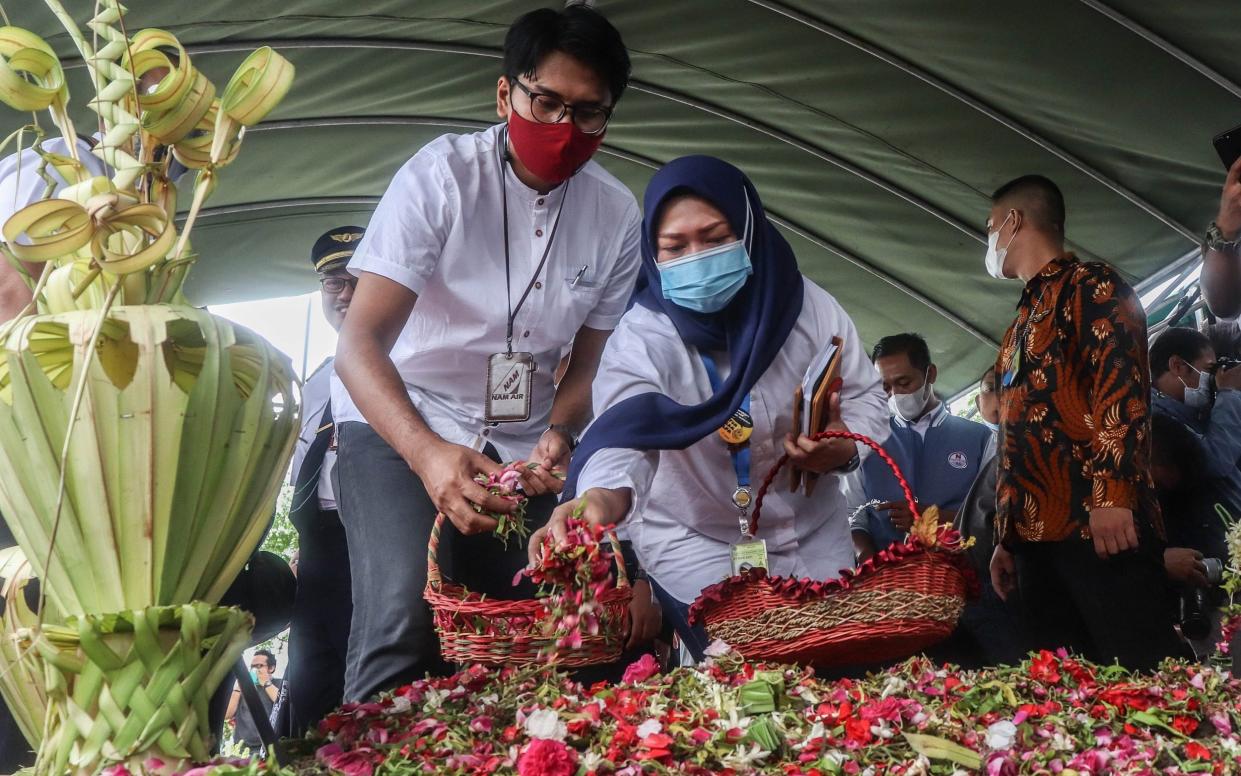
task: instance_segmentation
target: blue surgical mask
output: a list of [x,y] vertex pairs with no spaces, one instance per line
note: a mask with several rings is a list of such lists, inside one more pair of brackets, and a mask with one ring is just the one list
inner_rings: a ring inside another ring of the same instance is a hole
[[716,313],[729,304],[744,285],[753,272],[750,256],[741,240],[657,265],[664,298],[682,307],[701,313]]
[[982,419],[982,423],[993,432],[998,432],[999,428],[1000,428],[999,424],[990,422]]

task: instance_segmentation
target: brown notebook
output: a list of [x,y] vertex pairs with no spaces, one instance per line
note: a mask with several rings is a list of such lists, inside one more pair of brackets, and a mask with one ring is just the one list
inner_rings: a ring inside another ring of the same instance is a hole
[[[833,337],[830,344],[809,367],[800,386],[795,390],[793,416],[793,426],[797,432],[809,436],[824,430],[830,421],[830,396],[840,391],[843,383],[840,374],[843,341],[838,337]],[[790,489],[794,491],[804,484],[807,497],[812,494],[819,475],[792,467]]]

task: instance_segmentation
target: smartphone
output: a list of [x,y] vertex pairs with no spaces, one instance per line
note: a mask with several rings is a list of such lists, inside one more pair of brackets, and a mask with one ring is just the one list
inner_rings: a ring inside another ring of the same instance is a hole
[[1216,136],[1213,140],[1213,145],[1226,169],[1230,169],[1241,156],[1241,125]]

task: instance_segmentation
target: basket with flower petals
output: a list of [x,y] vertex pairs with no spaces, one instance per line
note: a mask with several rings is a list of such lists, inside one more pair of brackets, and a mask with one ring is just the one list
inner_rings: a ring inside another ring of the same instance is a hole
[[[443,577],[437,558],[445,514],[436,516],[428,548],[428,582],[423,596],[432,609],[443,658],[457,664],[525,665],[552,662],[569,669],[619,660],[628,626],[628,608],[632,593],[615,533],[570,517],[566,539],[556,543],[548,533],[543,543],[541,562],[533,569],[521,571],[515,583],[527,575],[540,586],[543,597],[515,600],[489,599]],[[509,524],[500,523],[496,537],[505,542],[511,536],[524,537],[524,496],[503,473],[487,483],[489,490],[517,504]],[[616,571],[613,584],[612,566]]]
[[[796,579],[771,576],[762,568],[751,569],[705,589],[690,609],[691,621],[704,624],[711,638],[722,639],[748,659],[814,664],[821,667],[876,663],[916,653],[948,636],[956,626],[974,579],[963,552],[967,545],[955,530],[939,523],[935,506],[919,514],[911,489],[895,463],[878,444],[864,435],[843,431],[825,431],[813,439],[846,438],[867,445],[893,470],[915,519],[909,539],[881,551],[859,567],[831,580]],[[787,460],[787,455],[777,462],[758,492],[749,532],[755,534],[766,493]]]

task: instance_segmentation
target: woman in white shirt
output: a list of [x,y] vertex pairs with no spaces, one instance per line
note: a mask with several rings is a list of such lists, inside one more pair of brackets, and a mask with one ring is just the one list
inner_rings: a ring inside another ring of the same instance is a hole
[[646,191],[642,242],[643,264],[633,303],[608,342],[592,392],[596,418],[574,454],[565,493],[569,500],[558,508],[547,530],[562,536],[566,518],[578,507],[591,523],[610,524],[623,521],[664,608],[685,643],[700,660],[705,636],[687,623],[687,609],[702,589],[732,574],[735,545],[759,546],[743,539],[741,526],[748,523],[745,506],[777,459],[786,452],[800,470],[827,475],[810,496],[789,490],[788,479],[779,479],[767,496],[754,542],[765,542],[768,569],[775,575],[828,579],[854,563],[840,473],[855,469],[860,460],[858,446],[847,440],[813,441],[793,429],[794,394],[807,370],[837,336],[843,342],[841,391],[832,398],[832,428],[849,428],[881,441],[886,436],[888,415],[880,383],[849,317],[828,293],[800,274],[790,245],[768,220],[752,183],[734,166],[713,157],[691,156],[672,161],[653,177]]

